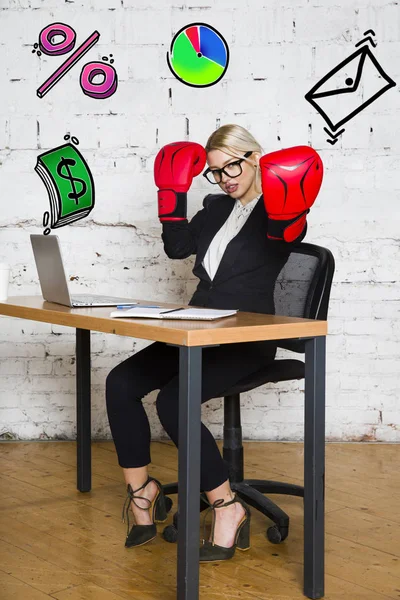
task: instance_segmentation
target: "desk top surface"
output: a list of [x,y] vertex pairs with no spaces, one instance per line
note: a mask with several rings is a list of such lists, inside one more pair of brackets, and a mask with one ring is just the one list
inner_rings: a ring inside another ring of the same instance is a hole
[[[45,301],[42,296],[11,296],[4,302],[0,302],[0,315],[39,321],[72,327],[186,346],[201,346],[249,341],[272,340],[319,336],[327,335],[327,321],[239,311],[236,315],[212,321],[176,320],[135,318],[112,318],[108,315],[116,307],[73,308]],[[157,305],[173,308],[185,305],[177,303],[166,303],[157,301]],[[154,300],[136,299],[141,304],[151,304]]]

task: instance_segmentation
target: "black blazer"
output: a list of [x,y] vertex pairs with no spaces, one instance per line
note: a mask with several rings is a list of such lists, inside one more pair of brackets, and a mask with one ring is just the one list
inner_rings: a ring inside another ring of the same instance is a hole
[[225,309],[238,309],[243,311],[274,314],[275,310],[273,297],[276,278],[290,255],[291,248],[302,241],[306,234],[307,224],[301,234],[294,242],[288,243],[284,241],[268,240],[267,235],[268,218],[262,195],[247,220],[239,232],[228,244],[212,282],[201,263],[213,238],[231,213],[236,200],[223,193],[207,195],[203,201],[203,209],[196,213],[191,221],[163,222],[162,238],[167,256],[173,259],[184,259],[191,255],[196,254],[193,272],[200,280],[196,290],[189,303],[191,305]]

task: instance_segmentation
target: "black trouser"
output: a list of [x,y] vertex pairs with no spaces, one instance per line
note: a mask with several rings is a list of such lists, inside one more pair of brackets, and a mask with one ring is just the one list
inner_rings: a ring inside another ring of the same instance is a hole
[[[112,369],[106,379],[106,399],[109,422],[117,453],[120,466],[126,468],[147,466],[151,461],[150,452],[151,433],[147,416],[142,403],[143,397],[155,389],[160,389],[156,402],[157,413],[164,428],[176,446],[178,446],[179,372],[179,348],[160,342],[155,342],[122,362]],[[274,360],[276,349],[276,341],[264,341],[227,344],[202,348],[202,403],[216,397],[222,397],[227,390],[241,379]],[[229,478],[227,466],[220,453],[214,438],[206,426],[201,423],[201,491],[209,491],[219,486]]]

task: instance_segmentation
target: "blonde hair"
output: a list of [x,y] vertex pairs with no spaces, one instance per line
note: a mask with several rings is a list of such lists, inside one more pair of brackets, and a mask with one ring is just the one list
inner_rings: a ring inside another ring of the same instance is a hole
[[[250,150],[258,153],[263,154],[263,149],[254,137],[248,130],[241,126],[236,124],[227,124],[220,127],[211,134],[206,142],[205,149],[207,153],[212,150],[216,149],[238,158],[243,158],[244,153]],[[259,166],[257,166],[256,173],[256,188],[261,194],[261,175]],[[250,157],[243,159],[253,167],[253,162]]]

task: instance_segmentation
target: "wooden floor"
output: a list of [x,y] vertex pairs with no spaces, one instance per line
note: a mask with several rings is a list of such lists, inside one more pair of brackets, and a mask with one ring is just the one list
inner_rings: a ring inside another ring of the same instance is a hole
[[[171,521],[174,506],[166,524],[158,525],[159,537],[138,549],[124,549],[126,526],[121,521],[121,511],[125,495],[125,489],[112,442],[93,443],[93,492],[82,494],[76,491],[75,444],[71,442],[0,442],[0,600],[117,600],[123,598],[143,600],[176,600],[176,545],[165,542],[161,536],[162,528]],[[400,598],[400,445],[363,444],[328,444],[327,449],[326,506],[326,600],[379,600]],[[237,553],[230,561],[200,565],[200,598],[210,600],[293,600],[305,598],[302,594],[302,498],[275,496],[291,517],[290,537],[281,545],[271,545],[265,535],[268,520],[252,509],[251,550]],[[245,446],[246,476],[296,482],[301,484],[303,451],[301,444],[247,442]],[[151,474],[165,483],[176,480],[177,468],[177,450],[171,443],[153,443]]]

